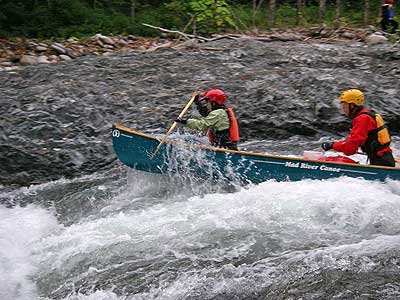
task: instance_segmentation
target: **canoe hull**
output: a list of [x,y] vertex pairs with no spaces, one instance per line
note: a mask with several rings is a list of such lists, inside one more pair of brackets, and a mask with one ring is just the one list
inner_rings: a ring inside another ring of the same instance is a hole
[[175,173],[187,173],[206,178],[212,177],[221,179],[236,180],[247,183],[259,183],[271,179],[279,181],[296,181],[306,179],[326,179],[343,176],[360,177],[369,180],[384,180],[388,178],[400,181],[400,168],[394,168],[349,164],[312,160],[239,151],[234,151],[203,146],[197,146],[187,143],[179,142],[167,139],[153,159],[149,159],[162,139],[160,139],[114,123],[112,130],[113,147],[119,160],[131,168],[143,171],[162,174]]

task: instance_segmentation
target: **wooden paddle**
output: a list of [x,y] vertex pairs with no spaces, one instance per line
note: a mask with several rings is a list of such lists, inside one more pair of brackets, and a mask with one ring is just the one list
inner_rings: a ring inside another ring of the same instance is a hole
[[[155,157],[162,145],[165,141],[170,133],[176,128],[177,124],[178,123],[174,121],[174,122],[168,131],[165,136],[161,141],[153,153],[150,158],[151,160]],[[182,118],[190,107],[194,101],[196,96],[199,93],[195,92],[192,95],[191,99],[189,101],[179,115],[178,118]]]
[[[358,151],[357,150],[356,154],[365,155],[366,155],[368,154]],[[395,158],[393,159],[397,162],[400,162],[400,158]]]

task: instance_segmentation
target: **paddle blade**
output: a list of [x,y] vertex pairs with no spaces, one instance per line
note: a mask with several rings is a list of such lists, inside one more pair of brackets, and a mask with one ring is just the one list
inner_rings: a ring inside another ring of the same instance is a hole
[[[157,147],[155,151],[153,153],[150,158],[152,160],[158,152],[161,147],[161,146],[165,141],[168,135],[176,128],[177,124],[178,123],[174,121],[174,122],[166,134],[166,135]],[[179,115],[179,118],[182,118],[190,107],[194,101],[196,96],[199,93],[194,92],[192,95],[191,99],[189,101]]]

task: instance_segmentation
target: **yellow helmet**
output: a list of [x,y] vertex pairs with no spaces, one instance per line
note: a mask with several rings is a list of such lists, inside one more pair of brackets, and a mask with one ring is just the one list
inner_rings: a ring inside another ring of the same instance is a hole
[[357,89],[351,89],[344,91],[340,96],[340,100],[341,102],[352,103],[358,106],[362,106],[364,102],[364,93]]

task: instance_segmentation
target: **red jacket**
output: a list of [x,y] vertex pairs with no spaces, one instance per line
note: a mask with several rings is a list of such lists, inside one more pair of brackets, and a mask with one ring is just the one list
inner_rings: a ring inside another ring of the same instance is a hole
[[[368,132],[377,128],[376,120],[370,116],[366,114],[361,114],[362,112],[366,112],[370,111],[366,109],[362,109],[353,120],[352,128],[348,137],[345,141],[338,141],[333,143],[333,149],[337,151],[342,152],[346,155],[351,155],[356,153],[359,147],[361,147],[366,141],[368,137]],[[377,152],[377,156],[382,156],[383,153],[388,152],[392,152],[389,146]]]

